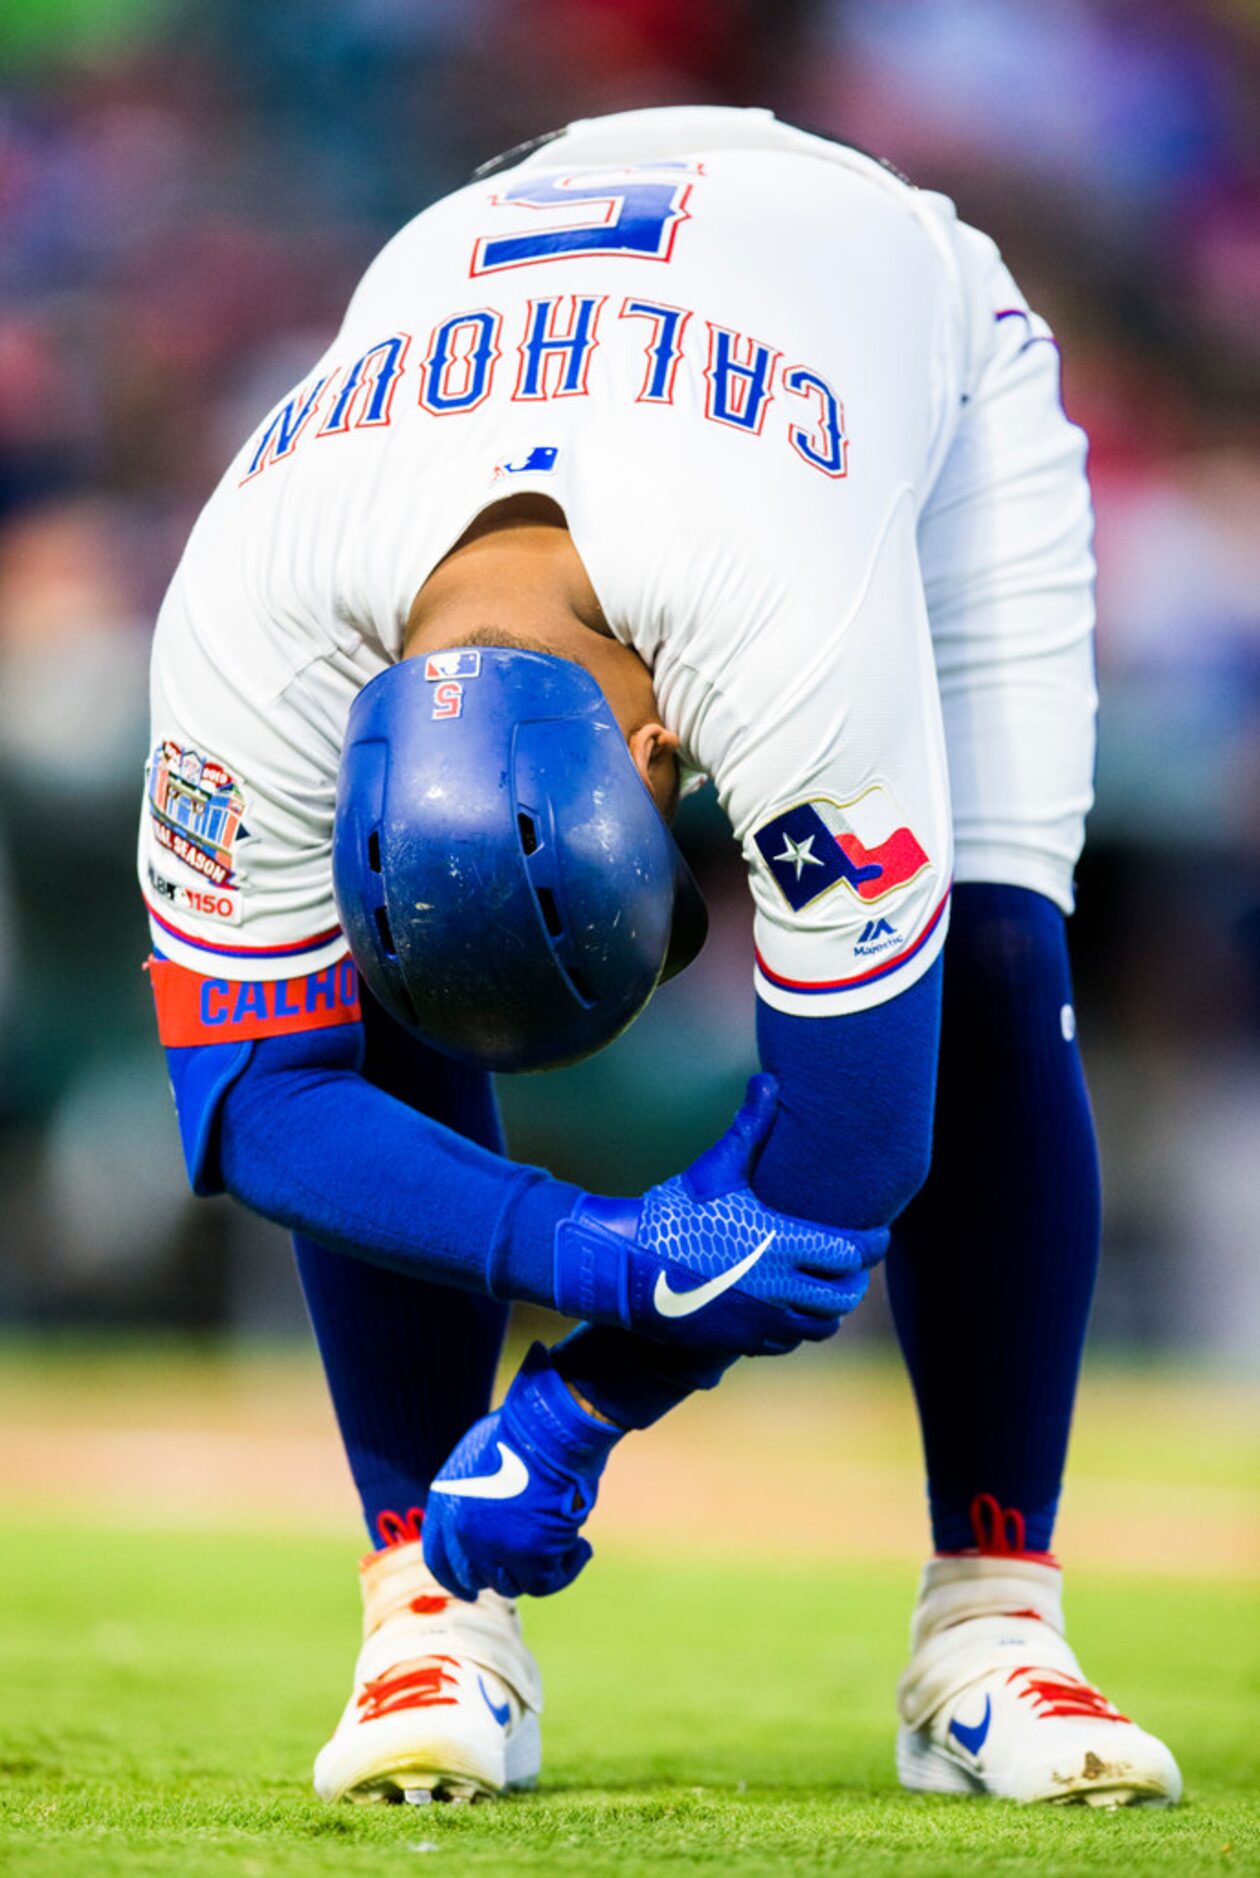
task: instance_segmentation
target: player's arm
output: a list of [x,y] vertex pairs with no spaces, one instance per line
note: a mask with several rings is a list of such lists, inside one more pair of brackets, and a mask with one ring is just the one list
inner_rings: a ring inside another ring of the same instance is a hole
[[[772,1086],[764,1078],[722,1142],[690,1170],[636,1201],[592,1196],[482,1148],[377,1087],[362,1074],[363,1034],[356,997],[314,1028],[301,1028],[308,1005],[319,1002],[308,979],[230,984],[158,959],[152,967],[190,1177],[197,1192],[228,1191],[258,1212],[340,1251],[428,1279],[536,1303],[694,1348],[770,1352],[828,1334],[863,1293],[867,1267],[883,1253],[884,1235],[835,1232],[763,1208],[748,1186],[748,1174],[776,1112]],[[764,1241],[775,1245],[775,1258],[747,1255]],[[353,968],[347,961],[333,970],[353,986]]]
[[[757,999],[758,1043],[762,1066],[776,1077],[778,1101],[774,1122],[751,1174],[752,1191],[768,1206],[838,1227],[861,1229],[887,1226],[904,1208],[925,1180],[930,1156],[940,1000],[939,961],[908,992],[884,1004],[851,1015],[814,1018],[779,1010]],[[715,1386],[730,1363],[719,1356],[700,1361],[689,1351],[650,1346],[614,1328],[584,1326],[557,1346],[552,1357],[559,1374],[600,1414],[625,1429],[649,1427],[696,1389]]]
[[[647,1428],[699,1388],[715,1387],[736,1355],[652,1345],[618,1327],[587,1324],[549,1353],[536,1346],[501,1406],[466,1435],[433,1481],[424,1530],[426,1560],[437,1577],[455,1594],[470,1597],[487,1585],[506,1596],[549,1594],[570,1583],[592,1555],[581,1528],[594,1506],[600,1478],[612,1449],[628,1430]],[[751,1186],[762,1203],[822,1220],[881,1226],[896,1218],[925,1180],[930,1159],[943,966],[938,953],[903,992],[855,1011],[815,1016],[758,998],[758,1038],[762,1062],[778,1079],[780,1103],[751,1173]],[[524,1461],[528,1485],[509,1503],[470,1497],[461,1482],[494,1473],[497,1451],[504,1442]]]
[[[595,1504],[599,1481],[612,1449],[628,1430],[649,1427],[698,1389],[716,1386],[735,1356],[656,1344],[617,1327],[587,1324],[549,1352],[535,1344],[501,1407],[466,1434],[432,1484],[424,1531],[426,1559],[446,1588],[468,1598],[487,1585],[508,1597],[549,1594],[570,1583],[592,1554],[581,1529]],[[941,974],[939,959],[904,995],[856,1015],[809,1018],[778,1011],[758,1001],[761,1062],[782,1078],[776,1116],[752,1171],[751,1184],[761,1201],[797,1213],[878,1226],[895,1217],[925,1179],[930,1152]],[[465,1491],[464,1481],[495,1474],[503,1443],[523,1461],[527,1484],[510,1502],[483,1500]]]

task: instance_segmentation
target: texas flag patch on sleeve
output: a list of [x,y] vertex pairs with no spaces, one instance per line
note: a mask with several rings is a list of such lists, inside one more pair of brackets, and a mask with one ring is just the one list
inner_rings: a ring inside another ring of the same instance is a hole
[[772,817],[752,837],[774,884],[792,911],[799,911],[841,886],[862,905],[873,905],[915,880],[932,862],[884,783],[874,783],[856,799],[842,803],[827,797],[812,797]]

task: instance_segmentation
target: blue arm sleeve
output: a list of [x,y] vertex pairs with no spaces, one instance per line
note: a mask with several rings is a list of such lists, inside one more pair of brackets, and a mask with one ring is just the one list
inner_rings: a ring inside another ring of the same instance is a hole
[[916,984],[893,1000],[866,1011],[826,1018],[790,1015],[758,1001],[758,1044],[762,1066],[778,1078],[780,1109],[773,1128],[751,1182],[759,1199],[777,1210],[839,1226],[863,1228],[891,1222],[925,1181],[930,1160],[943,966],[940,957]]
[[570,1213],[580,1192],[533,1167],[517,1165],[464,1138],[369,1083],[360,1072],[362,1027],[349,1024],[239,1045],[212,1045],[168,1052],[190,1170],[200,1192],[224,1188],[258,1212],[335,1249],[432,1281],[550,1305],[554,1296],[553,1251],[555,1224]]
[[[774,1209],[841,1227],[868,1228],[889,1222],[909,1201],[925,1179],[930,1158],[943,966],[939,959],[917,984],[894,1000],[866,1012],[831,1018],[796,1017],[758,1003],[758,1039],[762,1065],[779,1079],[779,1112],[751,1179],[757,1197]],[[644,1428],[662,1417],[697,1388],[713,1388],[729,1365],[725,1360],[670,1346],[651,1346],[617,1327],[584,1326],[556,1346],[556,1368],[585,1401],[622,1428]]]

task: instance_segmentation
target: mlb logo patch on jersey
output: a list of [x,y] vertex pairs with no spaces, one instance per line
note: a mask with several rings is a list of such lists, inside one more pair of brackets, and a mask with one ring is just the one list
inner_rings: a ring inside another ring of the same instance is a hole
[[753,840],[782,896],[794,911],[799,911],[842,883],[862,904],[872,904],[917,878],[931,862],[885,785],[876,783],[855,800],[843,804],[827,797],[814,797],[777,815],[755,832]]
[[480,651],[475,649],[440,652],[426,656],[425,671],[426,681],[433,683],[448,680],[476,679],[480,674],[481,658]]
[[529,472],[546,473],[554,469],[558,453],[558,446],[534,446],[520,461],[504,460],[495,464],[491,480],[497,481],[507,476]]

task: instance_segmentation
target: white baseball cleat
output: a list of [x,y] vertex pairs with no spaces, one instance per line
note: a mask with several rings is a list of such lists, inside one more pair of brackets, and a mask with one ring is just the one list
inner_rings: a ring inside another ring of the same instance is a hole
[[315,1760],[315,1790],[323,1800],[383,1801],[472,1800],[534,1785],[539,1771],[541,1686],[537,1665],[522,1640],[515,1604],[487,1590],[472,1604],[449,1597],[424,1566],[421,1542],[412,1540],[370,1555],[359,1565],[364,1603],[364,1642],[357,1661],[351,1697],[333,1735]]
[[1063,1634],[1061,1575],[1056,1565],[1025,1558],[960,1555],[934,1558],[925,1570],[911,1632],[912,1659],[898,1687],[898,1706],[903,1724],[897,1741],[897,1769],[902,1785],[915,1791],[995,1796],[1021,1802],[1082,1803],[1100,1807],[1175,1803],[1181,1795],[1181,1774],[1168,1747],[1124,1716],[1086,1680]]

